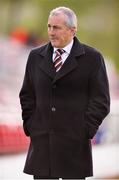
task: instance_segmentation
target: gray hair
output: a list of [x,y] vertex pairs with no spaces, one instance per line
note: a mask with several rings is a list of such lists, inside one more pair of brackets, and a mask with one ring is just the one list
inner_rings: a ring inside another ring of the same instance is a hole
[[63,13],[66,17],[66,25],[69,27],[75,27],[77,30],[77,19],[76,15],[73,10],[69,9],[71,8],[63,7],[59,7],[57,8],[56,8],[51,11],[49,16],[56,16],[60,14],[61,13]]

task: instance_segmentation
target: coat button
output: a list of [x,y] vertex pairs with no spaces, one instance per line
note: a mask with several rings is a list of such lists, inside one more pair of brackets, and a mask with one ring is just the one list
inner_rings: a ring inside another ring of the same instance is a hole
[[57,108],[53,107],[51,108],[52,112],[55,112],[57,110],[55,109]]

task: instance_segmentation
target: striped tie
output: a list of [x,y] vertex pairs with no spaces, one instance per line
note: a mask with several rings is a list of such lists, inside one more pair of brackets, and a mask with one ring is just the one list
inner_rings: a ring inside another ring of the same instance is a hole
[[55,55],[54,61],[53,61],[56,72],[58,72],[60,69],[62,65],[62,59],[61,55],[65,52],[63,49],[58,49],[54,52],[56,52],[56,57]]

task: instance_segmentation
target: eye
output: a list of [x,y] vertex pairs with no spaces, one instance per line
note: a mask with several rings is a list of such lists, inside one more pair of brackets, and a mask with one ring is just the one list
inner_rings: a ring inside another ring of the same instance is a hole
[[58,30],[59,29],[60,31],[61,27],[59,26],[53,26],[53,29]]
[[51,29],[54,30],[59,30],[63,28],[57,25],[50,26],[52,25],[48,24],[47,26],[50,31]]
[[46,26],[49,28],[51,28],[51,25],[49,24]]
[[58,26],[53,26],[53,29],[58,29]]

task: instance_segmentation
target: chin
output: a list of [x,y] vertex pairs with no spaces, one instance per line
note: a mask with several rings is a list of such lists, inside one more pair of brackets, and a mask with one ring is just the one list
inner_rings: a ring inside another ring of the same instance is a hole
[[52,46],[57,48],[61,47],[55,42],[53,42],[51,41]]

